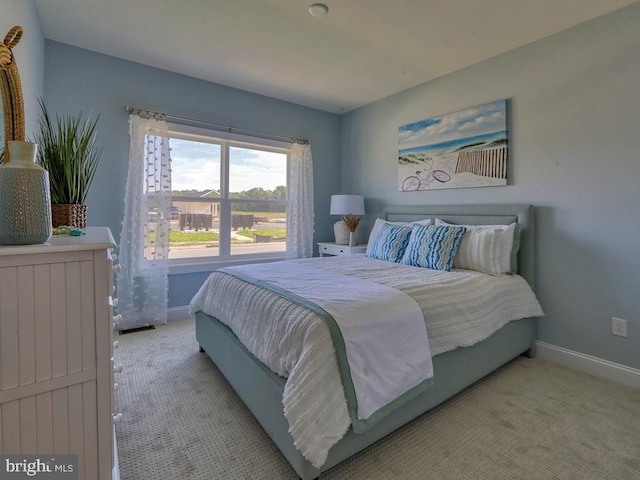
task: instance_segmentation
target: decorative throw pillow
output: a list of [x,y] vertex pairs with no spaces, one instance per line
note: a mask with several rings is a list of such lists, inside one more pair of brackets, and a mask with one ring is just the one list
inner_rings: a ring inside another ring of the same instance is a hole
[[[474,270],[495,275],[499,275],[503,273],[517,273],[517,253],[519,249],[520,225],[515,222],[509,225],[457,225],[466,227],[468,231],[464,237],[454,260],[454,267],[458,268]],[[453,225],[436,217],[435,225]]]
[[386,223],[381,226],[376,235],[368,244],[366,256],[377,259],[394,262],[398,262],[403,256],[409,240],[412,231],[411,226],[395,225]]
[[366,252],[367,256],[371,252],[373,241],[377,236],[380,229],[382,225],[386,224],[398,226],[411,226],[414,224],[428,225],[432,224],[432,218],[427,218],[423,219],[412,222],[390,222],[381,218],[377,218],[369,236],[369,240],[367,245]]
[[462,240],[457,253],[454,259],[454,267],[464,269],[473,270],[493,275],[500,275],[503,271],[502,259],[503,239],[503,230],[483,228],[475,228],[467,226],[467,231]]
[[437,270],[451,271],[454,258],[464,235],[467,230],[465,227],[449,226],[431,226],[413,225],[410,238],[404,255],[400,263]]

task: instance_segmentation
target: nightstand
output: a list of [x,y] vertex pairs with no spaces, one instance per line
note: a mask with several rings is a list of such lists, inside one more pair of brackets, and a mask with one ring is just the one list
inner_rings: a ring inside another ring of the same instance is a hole
[[343,245],[332,242],[319,242],[318,247],[320,256],[330,255],[335,256],[348,255],[360,253],[366,253],[367,244],[360,244],[353,246]]

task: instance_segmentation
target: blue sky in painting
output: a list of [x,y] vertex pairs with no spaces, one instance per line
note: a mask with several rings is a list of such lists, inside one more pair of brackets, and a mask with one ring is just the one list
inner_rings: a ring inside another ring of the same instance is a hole
[[500,132],[506,132],[506,100],[501,100],[491,103],[430,119],[416,122],[399,127],[399,147],[401,151],[413,150],[417,148],[450,143],[458,140],[491,135]]
[[399,150],[399,154],[406,154],[414,152],[421,152],[432,156],[443,155],[455,152],[479,149],[487,148],[486,145],[492,143],[494,146],[500,142],[506,143],[507,131],[500,131],[468,137],[460,138],[429,145],[423,145]]

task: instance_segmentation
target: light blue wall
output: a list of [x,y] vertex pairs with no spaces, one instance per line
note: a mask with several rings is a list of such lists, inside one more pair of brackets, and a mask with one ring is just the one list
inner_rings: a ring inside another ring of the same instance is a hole
[[[640,3],[631,7],[382,100],[343,116],[341,133],[342,191],[366,195],[368,213],[379,212],[385,204],[531,203],[537,207],[537,291],[546,315],[538,324],[539,340],[640,369],[640,86]],[[458,189],[402,193],[397,190],[397,126],[504,98],[510,99],[510,185],[505,187]],[[611,315],[629,319],[627,340],[611,334]]]
[[[257,131],[310,139],[312,147],[315,180],[314,191],[316,212],[328,211],[330,195],[339,191],[339,116],[265,97],[99,54],[48,40],[45,52],[45,102],[51,111],[67,114],[92,111],[100,114],[99,127],[99,143],[104,146],[104,155],[87,200],[89,225],[105,225],[110,227],[115,235],[119,237],[124,209],[124,196],[129,152],[128,115],[124,109],[126,105],[219,124],[231,125]],[[207,275],[203,274],[183,274],[170,277],[169,307],[187,305]],[[328,216],[317,214],[315,232],[317,240],[330,238],[332,223]]]
[[[52,110],[67,113],[93,110],[101,114],[100,139],[106,153],[88,200],[90,225],[109,225],[117,236],[120,232],[128,149],[127,116],[122,107],[126,104],[194,118],[312,139],[316,179],[316,240],[331,238],[332,219],[327,213],[331,193],[363,193],[372,218],[386,204],[527,202],[537,206],[537,291],[547,315],[539,322],[538,339],[640,369],[640,296],[637,288],[640,269],[640,187],[640,112],[640,5],[636,5],[367,106],[341,117],[324,113],[51,42],[45,45],[33,1],[0,0],[0,34],[16,24],[24,26],[26,35],[16,49],[25,97],[28,133],[33,129],[38,113],[36,98],[43,94],[43,75],[45,71],[44,97]],[[395,189],[397,126],[501,98],[510,98],[511,184],[506,187],[400,193]],[[203,274],[172,276],[170,305],[184,305],[204,278]],[[610,335],[610,316],[629,319],[629,338],[623,339]]]
[[[17,25],[23,27],[23,36],[19,43],[13,50],[19,70],[23,92],[25,111],[25,128],[27,135],[34,131],[39,115],[39,108],[37,100],[43,93],[44,63],[44,39],[42,29],[36,8],[33,0],[0,0],[0,40],[2,40],[11,28]],[[4,142],[3,132],[4,128],[0,123],[0,146]]]

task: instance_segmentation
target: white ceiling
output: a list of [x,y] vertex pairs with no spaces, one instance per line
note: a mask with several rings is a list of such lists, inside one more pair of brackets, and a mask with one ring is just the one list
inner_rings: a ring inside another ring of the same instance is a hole
[[330,11],[323,19],[309,15],[308,6],[316,0],[36,0],[45,38],[217,83],[335,113],[343,113],[558,32],[633,3],[638,0],[324,0]]

